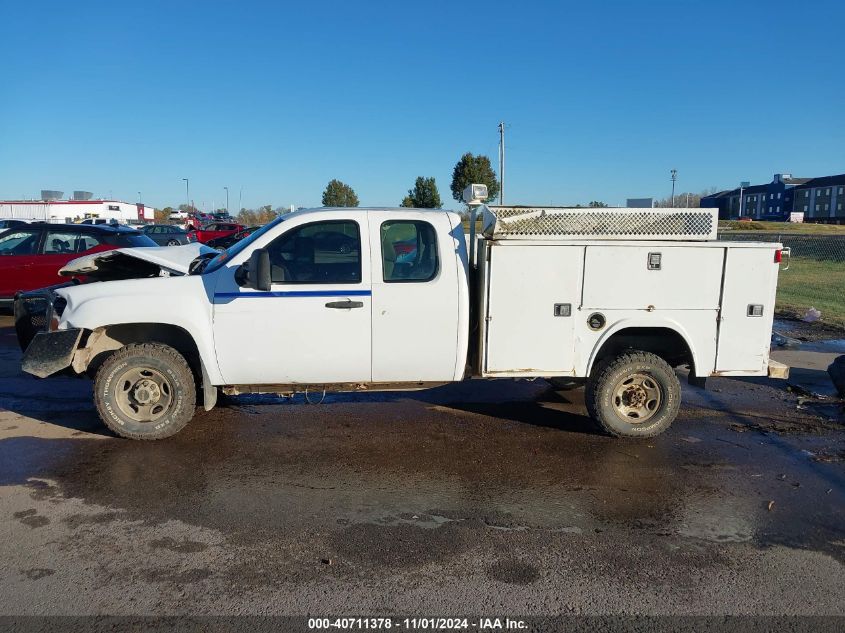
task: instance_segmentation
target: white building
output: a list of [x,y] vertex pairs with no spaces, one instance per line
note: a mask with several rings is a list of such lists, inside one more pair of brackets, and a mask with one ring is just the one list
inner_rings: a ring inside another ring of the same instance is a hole
[[15,219],[56,223],[71,223],[89,219],[115,220],[123,224],[135,224],[154,221],[154,209],[141,203],[130,203],[113,200],[46,200],[31,201],[19,200],[17,201],[0,201],[0,219]]

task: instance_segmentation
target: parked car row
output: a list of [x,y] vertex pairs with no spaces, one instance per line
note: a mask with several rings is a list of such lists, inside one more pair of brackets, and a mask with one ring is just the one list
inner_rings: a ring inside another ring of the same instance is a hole
[[59,276],[58,271],[70,261],[83,255],[119,248],[130,247],[178,246],[196,242],[200,242],[222,251],[261,227],[245,227],[239,224],[219,222],[210,224],[197,231],[188,231],[176,225],[162,224],[144,225],[138,230],[132,227],[108,224],[74,224],[30,223],[19,220],[0,220],[0,307],[10,306],[16,292],[36,289],[67,281]]
[[0,233],[0,306],[10,305],[16,292],[41,288],[65,281],[58,275],[58,271],[71,260],[86,254],[126,247],[145,247],[158,246],[149,237],[130,227],[102,225],[31,223],[10,228]]

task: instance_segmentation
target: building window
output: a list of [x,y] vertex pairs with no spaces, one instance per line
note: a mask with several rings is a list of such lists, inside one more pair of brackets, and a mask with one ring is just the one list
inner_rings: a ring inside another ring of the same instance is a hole
[[825,204],[824,206],[824,210],[827,211],[829,211],[829,204]]
[[780,199],[781,198],[781,194],[779,191],[777,194],[777,199]]
[[839,187],[838,190],[838,195],[842,195],[843,193],[843,187]]
[[804,205],[803,210],[805,213],[808,212],[808,205]]
[[778,213],[779,211],[780,213],[781,208],[779,204],[776,209]]

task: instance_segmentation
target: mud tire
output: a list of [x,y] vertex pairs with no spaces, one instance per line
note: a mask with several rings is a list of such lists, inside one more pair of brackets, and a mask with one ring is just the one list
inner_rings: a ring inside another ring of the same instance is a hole
[[[632,351],[604,362],[594,369],[586,387],[585,401],[589,414],[605,433],[615,437],[642,438],[654,437],[669,428],[678,414],[681,398],[681,387],[675,372],[662,358],[650,353]],[[626,379],[632,375],[646,376],[656,383],[659,394],[658,404],[646,420],[639,422],[624,415],[617,396]]]
[[[174,349],[164,344],[145,343],[127,345],[110,355],[97,371],[94,381],[94,401],[101,420],[114,433],[125,438],[143,440],[158,440],[172,436],[184,428],[194,415],[196,406],[196,389],[194,377],[185,358]],[[159,419],[146,422],[135,420],[124,412],[118,402],[117,383],[124,372],[135,368],[152,370],[165,378],[172,396],[166,411]]]

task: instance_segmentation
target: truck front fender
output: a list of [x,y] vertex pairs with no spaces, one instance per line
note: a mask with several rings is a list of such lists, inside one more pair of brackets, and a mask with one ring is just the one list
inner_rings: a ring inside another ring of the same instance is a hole
[[[215,356],[212,325],[212,306],[201,280],[197,277],[181,277],[169,279],[156,278],[94,283],[58,291],[67,301],[60,328],[80,328],[91,332],[91,338],[99,337],[108,338],[109,327],[136,328],[142,337],[155,335],[155,328],[177,328],[190,338],[210,384],[224,384]],[[74,359],[74,368],[79,370],[78,363]]]

